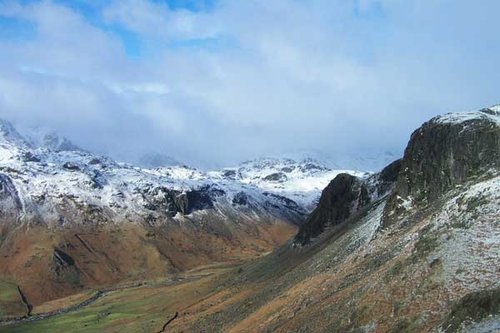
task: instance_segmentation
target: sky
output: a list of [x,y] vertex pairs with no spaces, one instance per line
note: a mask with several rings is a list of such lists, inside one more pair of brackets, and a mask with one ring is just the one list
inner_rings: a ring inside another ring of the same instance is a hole
[[18,1],[0,0],[0,116],[23,128],[38,125],[52,128],[82,147],[126,161],[135,161],[144,154],[157,153],[171,156],[185,163],[201,167],[224,166],[260,156],[278,156],[298,151],[316,151],[332,157],[382,151],[402,152],[412,131],[429,118],[442,113],[475,109],[500,103],[498,76],[500,72],[500,29],[497,22],[500,4],[497,0],[161,0],[86,0]]

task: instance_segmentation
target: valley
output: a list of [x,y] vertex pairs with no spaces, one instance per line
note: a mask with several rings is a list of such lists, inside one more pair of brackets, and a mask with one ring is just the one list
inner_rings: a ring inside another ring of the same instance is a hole
[[[4,223],[4,237],[0,246],[2,274],[0,309],[5,313],[0,332],[288,332],[493,332],[500,330],[500,151],[500,107],[496,106],[471,112],[451,114],[430,119],[412,134],[403,158],[390,164],[378,173],[355,174],[339,172],[324,189],[315,209],[296,221],[296,212],[308,210],[291,199],[279,201],[284,206],[228,206],[227,190],[217,195],[212,204],[183,216],[178,211],[173,219],[159,211],[154,223],[69,223],[57,227],[28,223],[12,228],[13,223]],[[19,207],[10,182],[4,179],[2,207]],[[28,316],[27,305],[16,289],[19,284],[31,308]]]

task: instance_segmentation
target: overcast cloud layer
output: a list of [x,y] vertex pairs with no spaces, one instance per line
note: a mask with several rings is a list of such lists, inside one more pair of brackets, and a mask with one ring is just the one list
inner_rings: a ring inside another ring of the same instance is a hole
[[54,128],[85,148],[131,160],[145,152],[161,152],[196,165],[227,165],[253,157],[313,149],[332,155],[350,151],[383,150],[402,151],[412,130],[430,117],[440,113],[478,108],[500,102],[498,75],[500,71],[500,29],[498,25],[499,1],[493,0],[290,0],[148,1],[144,0],[96,1],[0,1],[0,116],[22,126],[42,125]]

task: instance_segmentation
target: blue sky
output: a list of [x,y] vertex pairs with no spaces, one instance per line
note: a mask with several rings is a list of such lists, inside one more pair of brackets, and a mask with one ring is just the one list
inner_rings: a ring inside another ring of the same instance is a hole
[[22,126],[41,125],[54,128],[84,147],[131,161],[144,152],[162,153],[199,166],[227,165],[258,156],[283,154],[299,150],[315,150],[334,157],[371,151],[402,151],[412,130],[435,114],[478,108],[500,102],[496,73],[500,72],[500,36],[496,22],[500,3],[494,0],[473,1],[459,0],[272,0],[115,0],[95,1],[85,0],[5,1],[0,1],[0,116]]

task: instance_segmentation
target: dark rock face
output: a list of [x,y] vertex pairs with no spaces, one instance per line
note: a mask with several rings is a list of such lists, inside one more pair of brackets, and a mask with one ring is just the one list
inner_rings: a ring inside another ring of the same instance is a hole
[[380,173],[380,180],[381,180],[388,183],[393,183],[397,181],[397,178],[401,170],[402,166],[403,159],[399,159],[386,166]]
[[59,249],[55,248],[53,253],[52,262],[52,269],[57,279],[58,279],[71,284],[78,284],[80,280],[80,273],[77,267],[76,267],[74,259],[71,256]]
[[238,192],[234,197],[232,201],[233,204],[243,206],[248,204],[248,197],[246,193],[244,192]]
[[[272,198],[274,202],[279,204],[280,205],[275,205],[274,204],[275,208],[279,208],[283,206],[292,211],[294,211],[300,214],[303,214],[303,211],[301,207],[294,201],[290,199],[280,195],[272,193],[266,192],[263,194],[270,198]],[[273,205],[273,203],[269,201],[268,205]]]
[[67,163],[64,163],[62,167],[68,170],[77,171],[81,170],[79,166],[75,164],[70,162],[65,162]]
[[33,153],[29,152],[24,152],[22,156],[23,161],[28,162],[34,162],[36,163],[41,162],[40,158],[34,155]]
[[225,172],[224,170],[223,177],[225,178],[232,179],[236,179],[237,175],[237,172],[234,170],[226,170]]
[[[423,205],[431,203],[453,187],[466,181],[472,177],[480,175],[490,169],[500,169],[500,128],[495,121],[487,117],[478,116],[461,122],[443,121],[437,117],[424,124],[412,134],[404,156],[396,187],[389,200],[384,213],[384,225],[392,224],[391,220],[398,216],[401,199],[411,199],[412,204]],[[481,110],[478,115],[487,111]]]
[[187,203],[187,210],[184,214],[189,214],[193,212],[198,210],[209,209],[214,207],[214,203],[212,199],[212,195],[216,195],[216,193],[212,191],[211,187],[206,186],[201,188],[197,190],[191,190],[186,193]]
[[327,168],[323,167],[311,162],[308,162],[300,166],[300,170],[303,172],[310,171],[321,171],[328,170]]
[[322,233],[326,227],[340,224],[346,220],[354,213],[368,204],[370,200],[367,187],[361,180],[354,176],[345,173],[337,175],[323,191],[318,206],[309,217],[306,222],[300,229],[295,239],[297,243],[305,244],[312,238],[316,237]]
[[0,173],[0,220],[11,221],[11,222],[16,220],[22,210],[22,205],[16,188],[11,179],[6,175]]
[[180,192],[163,187],[155,187],[144,193],[141,194],[146,201],[145,209],[146,208],[152,211],[163,212],[170,217],[174,216],[179,212],[184,213],[184,205],[182,202],[183,198],[181,198],[182,194]]
[[293,172],[292,171],[296,168],[294,167],[285,167],[281,168],[281,171],[287,173]]
[[275,173],[268,175],[262,179],[265,181],[276,182],[282,182],[287,180],[287,176],[283,173]]
[[175,206],[176,212],[179,212],[184,215],[188,214],[188,199],[186,194],[184,193],[182,193],[178,195],[175,197],[174,203],[175,201]]
[[181,192],[163,187],[158,187],[150,189],[147,193],[142,194],[147,203],[146,204],[146,208],[153,211],[161,212],[165,212],[167,216],[174,217],[177,213],[181,213],[183,215],[187,215],[199,210],[209,209],[214,208],[214,202],[216,198],[225,195],[224,191],[215,187],[206,185],[200,188],[185,192]]
[[371,189],[372,191],[376,191],[376,197],[382,197],[388,194],[393,188],[397,180],[397,178],[402,169],[403,159],[398,159],[387,166],[379,173],[375,175],[377,180],[375,188]]
[[97,170],[92,170],[89,175],[89,176],[91,180],[91,186],[94,188],[99,189],[103,189],[104,186],[108,183],[107,180],[101,172]]

